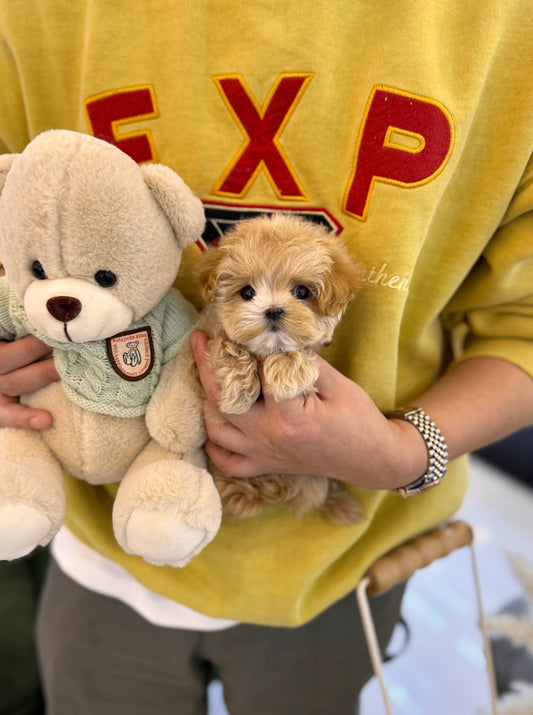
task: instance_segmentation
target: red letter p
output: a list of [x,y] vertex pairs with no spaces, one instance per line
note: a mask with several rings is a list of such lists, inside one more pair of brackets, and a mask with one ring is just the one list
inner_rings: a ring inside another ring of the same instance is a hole
[[373,187],[376,181],[412,187],[426,183],[442,171],[451,153],[453,146],[453,122],[447,110],[438,102],[385,87],[374,87],[368,102],[360,133],[351,177],[344,205],[345,211],[365,221]]

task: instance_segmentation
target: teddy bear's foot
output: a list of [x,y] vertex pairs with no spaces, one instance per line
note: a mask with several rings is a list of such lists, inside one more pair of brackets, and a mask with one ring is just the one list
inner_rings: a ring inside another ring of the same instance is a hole
[[10,560],[21,557],[30,552],[37,546],[47,544],[58,531],[63,521],[65,506],[65,497],[63,489],[63,474],[59,465],[42,439],[40,432],[11,429],[0,429],[0,559]]
[[125,550],[140,556],[149,563],[179,567],[184,566],[211,538],[207,529],[193,526],[187,522],[185,516],[179,514],[174,516],[165,515],[158,511],[139,508],[132,513],[126,528],[126,543]]
[[144,463],[141,467],[134,464],[121,483],[114,503],[113,520],[116,539],[124,551],[140,556],[151,564],[183,567],[209,543],[218,531],[221,520],[221,502],[211,476],[206,470],[184,461],[166,459],[155,462]]
[[37,546],[47,544],[55,533],[49,518],[33,507],[23,503],[13,503],[7,502],[0,505],[0,560],[13,560],[24,556],[34,550]]

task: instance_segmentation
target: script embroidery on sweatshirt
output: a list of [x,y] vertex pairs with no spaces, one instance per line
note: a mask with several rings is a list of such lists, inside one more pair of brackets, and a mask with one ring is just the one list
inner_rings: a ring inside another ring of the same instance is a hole
[[410,277],[395,274],[389,270],[388,262],[385,262],[380,265],[372,265],[369,269],[365,269],[365,273],[362,279],[363,283],[380,286],[405,292],[409,292]]

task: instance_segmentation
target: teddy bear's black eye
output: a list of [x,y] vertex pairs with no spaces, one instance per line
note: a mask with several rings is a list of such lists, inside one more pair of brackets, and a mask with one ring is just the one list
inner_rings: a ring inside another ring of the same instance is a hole
[[249,285],[245,285],[240,292],[241,297],[246,301],[249,301],[253,299],[256,293],[255,289],[251,286]]
[[296,298],[301,300],[305,300],[310,297],[311,291],[304,285],[298,285],[293,288],[292,293]]
[[46,273],[41,263],[37,259],[32,263],[31,270],[33,276],[39,280],[45,280],[47,277]]
[[104,288],[112,287],[116,283],[117,279],[116,274],[111,271],[107,270],[100,270],[95,273],[94,277],[97,284]]

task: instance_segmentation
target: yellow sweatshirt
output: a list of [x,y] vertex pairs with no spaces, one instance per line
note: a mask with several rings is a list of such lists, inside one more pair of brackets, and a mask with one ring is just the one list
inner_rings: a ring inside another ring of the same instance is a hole
[[[77,0],[68,3],[50,0],[0,1],[0,151],[19,151],[41,130],[60,127],[92,133],[113,142],[140,161],[158,161],[172,166],[204,201],[209,221],[208,242],[226,221],[261,210],[293,210],[323,221],[341,234],[352,253],[366,266],[365,282],[324,356],[360,384],[383,410],[410,403],[440,375],[451,360],[480,355],[509,359],[533,375],[533,64],[533,19],[529,0],[397,1],[336,0],[322,4],[289,0],[265,2]],[[66,476],[69,528],[90,546],[123,565],[146,587],[209,615],[249,622],[294,626],[306,621],[354,587],[367,567],[379,555],[405,539],[449,517],[459,506],[465,490],[465,462],[459,459],[438,488],[406,501],[395,493],[354,488],[368,519],[356,526],[337,528],[315,514],[298,521],[277,508],[239,525],[224,524],[216,539],[184,569],[158,568],[121,552],[110,529],[113,488],[93,487]],[[187,250],[177,284],[194,303],[199,297],[189,271],[200,250],[195,246]]]

